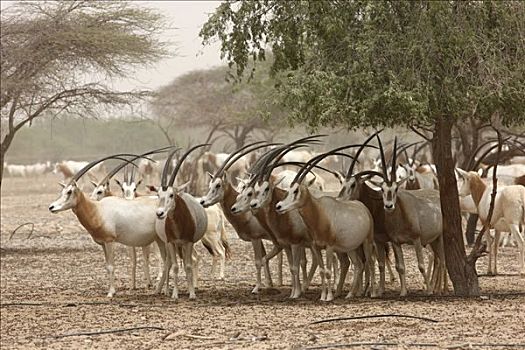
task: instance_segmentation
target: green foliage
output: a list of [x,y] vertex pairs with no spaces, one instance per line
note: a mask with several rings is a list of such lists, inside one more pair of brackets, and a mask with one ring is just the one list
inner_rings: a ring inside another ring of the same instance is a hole
[[184,127],[203,127],[227,134],[233,139],[243,143],[248,134],[256,130],[276,130],[282,125],[283,115],[285,111],[283,107],[276,103],[275,80],[269,77],[270,64],[259,64],[256,70],[252,70],[252,79],[232,83],[228,78],[229,69],[225,66],[204,70],[192,71],[174,79],[172,83],[160,89],[151,103],[153,111],[161,127],[179,128]]
[[238,75],[242,75],[248,66],[249,58],[264,60],[266,51],[270,46],[275,58],[272,68],[278,78],[278,88],[281,99],[291,111],[290,120],[316,128],[323,125],[365,126],[430,125],[438,118],[446,118],[452,122],[460,118],[471,117],[488,120],[498,114],[506,125],[525,123],[525,2],[493,2],[465,1],[461,2],[387,1],[260,1],[222,3],[200,31],[205,44],[216,37],[222,42],[222,56],[227,58],[231,66],[235,65]]

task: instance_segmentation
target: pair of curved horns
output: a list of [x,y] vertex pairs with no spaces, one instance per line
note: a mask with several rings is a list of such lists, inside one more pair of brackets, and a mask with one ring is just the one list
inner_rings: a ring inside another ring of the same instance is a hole
[[376,136],[380,134],[383,130],[382,128],[381,130],[377,131],[368,137],[358,150],[355,155],[355,157],[350,166],[345,177],[345,180],[349,180],[352,175],[355,165],[355,163],[359,161],[358,160],[359,156],[364,149],[371,140]]
[[291,184],[297,183],[301,183],[305,178],[307,173],[311,171],[320,161],[329,156],[336,155],[343,155],[353,159],[355,158],[351,156],[340,152],[339,151],[350,148],[357,147],[361,147],[361,144],[354,144],[350,145],[347,145],[336,148],[324,153],[310,159],[299,171],[293,180]]
[[[123,168],[127,165],[130,164],[134,166],[132,167],[136,167],[135,163],[132,163],[136,160],[140,158],[149,160],[155,162],[153,159],[146,157],[149,155],[155,154],[162,153],[168,150],[169,149],[175,147],[173,146],[168,146],[166,147],[165,147],[149,151],[139,155],[134,156],[131,160],[131,163],[128,163],[125,159],[122,163],[118,165],[107,174],[98,184],[99,185],[106,183],[116,174]],[[126,181],[126,177],[125,175],[125,180],[123,181]]]
[[69,183],[70,184],[71,184],[76,181],[77,181],[84,175],[92,168],[98,164],[106,160],[111,159],[119,159],[124,161],[128,163],[133,163],[129,160],[121,157],[137,157],[137,155],[136,154],[124,153],[119,153],[121,154],[116,154],[104,157],[100,159],[92,161],[85,166],[78,172],[73,176]]

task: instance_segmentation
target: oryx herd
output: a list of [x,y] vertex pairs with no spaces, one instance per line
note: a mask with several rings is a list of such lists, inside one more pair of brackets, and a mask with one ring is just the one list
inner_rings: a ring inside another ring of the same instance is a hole
[[[166,147],[138,155],[124,153],[108,156],[89,163],[71,176],[63,187],[59,198],[48,207],[53,214],[70,208],[85,229],[103,249],[109,280],[108,298],[116,293],[114,264],[115,242],[128,246],[132,257],[132,286],[135,287],[136,247],[143,249],[145,282],[151,284],[149,268],[150,245],[155,242],[161,257],[156,291],[178,299],[178,257],[182,260],[190,299],[195,299],[200,258],[194,247],[200,240],[213,257],[213,270],[220,259],[220,279],[225,277],[225,262],[231,253],[225,230],[226,219],[240,239],[252,243],[256,275],[253,293],[273,285],[268,261],[284,251],[290,271],[291,281],[290,299],[299,298],[309,287],[318,270],[321,283],[321,301],[330,301],[343,293],[347,272],[352,266],[352,281],[347,297],[363,296],[380,297],[385,291],[386,271],[394,278],[390,267],[389,249],[393,250],[400,283],[400,296],[407,295],[406,270],[402,245],[414,246],[425,292],[440,295],[448,290],[440,199],[434,164],[420,162],[416,157],[423,145],[415,144],[398,145],[397,136],[388,155],[377,131],[363,143],[345,145],[320,154],[308,153],[308,148],[321,144],[325,135],[308,136],[285,144],[260,141],[251,143],[223,157],[211,156],[206,144],[200,144],[184,151],[175,147]],[[496,259],[500,233],[510,233],[518,247],[517,259],[520,273],[525,274],[525,166],[518,163],[498,167],[498,185],[493,214],[489,225],[496,233],[489,236],[489,273],[496,273]],[[460,206],[464,212],[478,213],[482,224],[487,221],[493,182],[475,170],[495,147],[491,146],[481,157],[474,154],[471,169],[457,169]],[[77,183],[85,174],[109,160],[119,163],[101,180],[92,182],[95,187],[90,196],[83,192]],[[217,165],[210,170],[206,193],[201,197],[189,190],[196,181],[204,181],[197,176],[182,180],[183,167],[193,174],[202,173],[202,159],[212,159]],[[142,173],[150,193],[138,193],[137,188],[141,181],[138,177],[141,167],[154,169],[151,157],[164,152],[169,152],[160,174],[160,184],[151,184],[157,177]],[[117,181],[123,195],[110,191],[110,179],[122,170],[124,179]],[[338,183],[339,189],[330,193],[323,182],[328,178]],[[350,163],[343,173],[330,164]],[[378,161],[364,158],[371,153],[379,154]],[[293,158],[294,154],[311,154],[305,159]],[[267,253],[264,241],[273,246]],[[408,151],[412,146],[414,151],[410,157]],[[175,279],[170,283],[170,271]]]

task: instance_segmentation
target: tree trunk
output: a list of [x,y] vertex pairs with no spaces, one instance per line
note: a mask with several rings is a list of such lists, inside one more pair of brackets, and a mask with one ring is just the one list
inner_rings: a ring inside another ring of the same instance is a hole
[[446,266],[453,284],[455,294],[459,296],[479,296],[480,292],[477,274],[474,267],[468,264],[463,239],[457,185],[454,170],[454,163],[452,155],[451,138],[452,121],[445,118],[437,118],[435,126],[435,130],[433,142],[433,155],[437,170],[437,174],[440,188],[440,196],[443,221],[443,231],[446,261]]
[[467,244],[470,246],[474,245],[475,239],[475,233],[477,225],[478,218],[478,214],[469,214],[469,217],[467,222],[466,233]]
[[0,188],[1,190],[3,180],[4,170],[4,166],[5,156],[10,145],[14,137],[14,132],[12,133],[8,133],[4,138],[0,146]]

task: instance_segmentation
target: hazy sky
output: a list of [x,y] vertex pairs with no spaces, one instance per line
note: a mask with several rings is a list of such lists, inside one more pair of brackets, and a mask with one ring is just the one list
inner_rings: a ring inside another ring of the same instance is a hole
[[[133,80],[115,82],[114,86],[119,89],[147,88],[154,89],[167,84],[176,77],[192,70],[208,68],[222,64],[219,57],[219,43],[208,46],[202,47],[198,32],[208,17],[220,3],[220,1],[134,1],[136,5],[149,7],[159,10],[176,29],[169,30],[160,38],[176,43],[178,55],[174,58],[163,60],[151,68],[137,71]],[[3,9],[11,5],[13,1],[2,1],[0,6]]]
[[220,3],[219,1],[140,1],[139,4],[157,9],[164,14],[176,29],[170,30],[161,38],[176,42],[177,48],[177,57],[161,61],[154,69],[148,69],[137,72],[137,81],[129,81],[122,84],[122,88],[130,88],[138,85],[143,87],[154,88],[165,85],[181,74],[197,69],[204,69],[219,65],[221,64],[219,53],[220,46],[217,42],[209,46],[203,47],[200,39],[198,35],[200,29],[209,16]]

